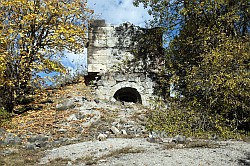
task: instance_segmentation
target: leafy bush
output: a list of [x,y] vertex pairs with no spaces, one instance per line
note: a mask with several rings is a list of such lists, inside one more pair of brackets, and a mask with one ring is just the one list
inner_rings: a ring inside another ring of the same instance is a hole
[[[249,5],[245,0],[235,1],[183,1],[179,0],[175,1],[157,1],[135,0],[134,5],[138,6],[141,3],[146,6],[152,7],[150,13],[154,19],[150,22],[154,25],[165,27],[166,45],[164,66],[160,73],[162,93],[168,98],[168,90],[170,85],[173,85],[173,90],[177,92],[178,96],[185,97],[179,101],[184,106],[180,109],[172,106],[170,111],[154,110],[151,113],[151,127],[167,129],[171,132],[188,132],[184,129],[190,130],[195,133],[211,131],[224,137],[230,137],[243,129],[245,133],[249,133],[250,127],[250,71],[250,46],[250,29],[248,24],[250,16],[249,10],[246,10]],[[156,62],[156,69],[160,64],[154,57],[147,56],[152,61]]]
[[2,107],[1,109],[0,107],[0,126],[4,125],[5,123],[9,121],[12,116],[12,114],[7,111]]
[[195,110],[190,109],[185,106],[181,106],[179,103],[173,102],[170,107],[172,108],[166,108],[158,107],[149,111],[148,118],[147,128],[150,130],[154,130],[163,131],[167,132],[169,136],[174,136],[179,134],[187,136],[203,138],[210,138],[218,136],[225,139],[232,138],[239,139],[243,135],[243,131],[236,130],[229,120],[222,116],[218,114],[214,114],[214,115],[207,113]]

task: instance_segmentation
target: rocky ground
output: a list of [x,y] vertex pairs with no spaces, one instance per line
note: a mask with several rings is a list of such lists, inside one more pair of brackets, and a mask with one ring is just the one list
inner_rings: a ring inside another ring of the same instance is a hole
[[199,140],[178,135],[174,137],[168,137],[167,133],[155,131],[148,132],[145,126],[147,118],[147,108],[137,104],[105,101],[98,100],[93,97],[93,91],[82,83],[71,85],[58,89],[47,90],[46,94],[41,94],[36,101],[33,102],[31,108],[40,108],[38,109],[33,109],[21,115],[16,116],[11,123],[0,129],[0,165],[118,165],[196,165],[250,165],[250,142],[238,141]]
[[217,142],[210,142],[208,147],[187,147],[183,144],[178,144],[178,147],[167,148],[169,143],[164,143],[160,144],[156,143],[151,143],[141,138],[126,139],[120,138],[112,138],[102,142],[98,141],[90,142],[84,142],[61,147],[48,151],[47,155],[40,160],[40,164],[48,163],[51,161],[55,161],[56,158],[65,159],[65,165],[76,165],[80,166],[85,165],[94,165],[107,166],[112,165],[121,166],[125,165],[152,166],[158,165],[159,166],[170,166],[177,165],[184,166],[184,165],[191,166],[209,166],[207,165],[220,166],[245,165],[250,165],[249,157],[245,156],[245,154],[249,153],[249,144],[242,142],[225,141]]

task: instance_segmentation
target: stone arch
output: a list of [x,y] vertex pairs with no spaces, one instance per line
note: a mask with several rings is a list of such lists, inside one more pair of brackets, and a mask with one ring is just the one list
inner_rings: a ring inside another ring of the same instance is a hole
[[116,91],[113,97],[117,100],[120,101],[129,102],[138,103],[142,104],[142,101],[140,93],[134,88],[129,87],[125,87],[123,88],[122,88]]
[[[124,82],[120,82],[112,87],[111,86],[111,91],[110,91],[112,96],[111,97],[113,101],[117,100],[117,95],[121,97],[122,95],[123,97],[121,98],[128,96],[135,95],[136,97],[136,99],[131,99],[138,102],[136,103],[139,103],[145,105],[146,99],[145,101],[145,96],[143,95],[144,87],[139,84],[133,82],[129,82],[125,81]],[[124,101],[123,99],[122,101]],[[131,102],[133,102],[132,100]],[[126,94],[127,92],[127,95]]]

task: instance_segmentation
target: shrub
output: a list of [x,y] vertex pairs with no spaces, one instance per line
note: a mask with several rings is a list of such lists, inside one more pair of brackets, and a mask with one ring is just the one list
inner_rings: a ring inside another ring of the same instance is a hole
[[0,107],[0,126],[2,126],[11,119],[12,115],[12,114],[7,111],[2,107],[1,109]]
[[147,129],[152,130],[165,131],[170,136],[174,136],[179,134],[184,135],[189,137],[210,138],[217,136],[221,138],[226,139],[232,138],[239,139],[243,136],[243,131],[237,130],[232,126],[230,125],[229,121],[222,116],[214,114],[214,115],[204,112],[192,110],[184,106],[182,106],[178,103],[173,102],[169,108],[158,107],[149,111],[148,116]]

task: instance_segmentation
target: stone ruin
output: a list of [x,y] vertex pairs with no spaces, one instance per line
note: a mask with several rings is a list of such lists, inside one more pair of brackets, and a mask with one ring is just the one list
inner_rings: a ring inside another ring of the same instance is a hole
[[[141,47],[140,40],[144,43],[149,42],[149,45],[152,41],[150,39],[142,40],[143,36],[152,33],[156,43],[161,49],[162,37],[162,33],[154,36],[155,29],[148,29],[139,27],[129,23],[124,23],[118,26],[111,25],[107,25],[104,20],[93,20],[90,25],[89,29],[87,50],[88,62],[87,60],[88,74],[85,78],[87,84],[95,84],[96,89],[95,93],[97,98],[112,101],[117,101],[139,103],[145,105],[149,105],[150,101],[155,97],[155,90],[156,84],[155,77],[155,72],[149,71],[147,70],[151,62],[149,61],[145,63],[140,60],[136,59],[134,52],[138,52]],[[160,49],[155,49],[159,53]],[[144,57],[148,57],[148,55],[144,55]]]

